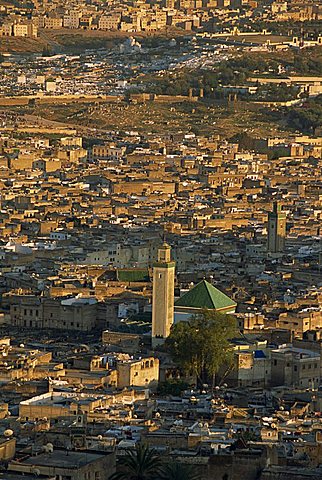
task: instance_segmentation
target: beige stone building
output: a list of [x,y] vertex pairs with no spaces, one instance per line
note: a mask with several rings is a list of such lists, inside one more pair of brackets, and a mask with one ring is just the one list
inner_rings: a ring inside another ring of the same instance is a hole
[[115,15],[105,15],[100,17],[98,23],[98,28],[101,30],[118,30],[120,25],[121,17],[122,16],[118,15],[114,14]]
[[44,328],[71,330],[90,331],[95,327],[97,316],[97,301],[93,298],[72,298],[66,299],[39,297],[31,295],[22,295],[9,298],[11,321],[12,325],[21,327]]
[[280,314],[277,323],[277,327],[289,330],[295,335],[302,336],[305,331],[312,330],[316,330],[322,327],[322,311],[312,310],[306,309],[299,312],[284,312]]
[[117,365],[118,380],[117,384],[118,388],[122,388],[132,386],[137,386],[151,388],[153,389],[157,387],[158,382],[159,378],[159,359],[152,357],[148,357],[140,360],[130,360],[122,362],[118,362]]
[[318,387],[320,382],[320,356],[318,353],[307,350],[294,347],[290,345],[281,345],[280,348],[271,351],[271,386],[279,386],[283,385],[287,386],[303,388],[309,388],[313,389]]

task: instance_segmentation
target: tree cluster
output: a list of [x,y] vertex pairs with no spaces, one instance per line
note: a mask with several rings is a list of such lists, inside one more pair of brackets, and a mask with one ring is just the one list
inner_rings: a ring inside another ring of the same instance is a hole
[[285,102],[296,98],[299,92],[299,87],[286,85],[284,82],[279,84],[259,85],[256,96],[256,100],[267,101],[281,102]]
[[160,396],[164,396],[169,395],[178,396],[185,390],[189,387],[188,383],[183,380],[179,379],[170,379],[160,383],[158,389],[158,393]]
[[[161,77],[156,77],[151,80],[148,85],[147,90],[157,94],[178,95],[187,95],[190,88],[197,90],[203,88],[205,97],[212,98],[221,98],[228,94],[223,87],[229,85],[233,86],[245,84],[248,78],[254,75],[263,75],[268,73],[274,75],[278,74],[280,64],[285,68],[286,75],[294,74],[303,75],[320,75],[322,68],[322,59],[321,55],[317,55],[308,50],[308,56],[301,53],[297,53],[278,54],[281,56],[273,56],[270,54],[264,57],[256,55],[244,54],[227,60],[215,66],[210,70],[201,69],[194,71],[185,69],[174,75],[165,75]],[[253,100],[262,99],[266,99],[270,101],[286,101],[296,97],[298,91],[297,87],[290,87],[283,84],[270,86],[266,94],[261,88],[257,98],[257,94],[250,96]]]
[[316,128],[322,126],[322,94],[312,99],[307,101],[301,106],[290,109],[288,113],[287,120],[290,126],[296,129],[309,133],[313,133]]
[[229,315],[219,314],[212,310],[205,310],[201,313],[193,316],[189,322],[180,322],[172,326],[170,335],[166,340],[165,345],[175,363],[188,375],[195,375],[200,385],[208,383],[209,381],[214,382],[214,377],[224,363],[228,367],[232,366],[233,354],[231,345],[229,340],[235,336],[236,332],[236,319]]
[[125,455],[121,457],[118,462],[116,472],[109,477],[109,480],[197,480],[201,478],[195,467],[188,464],[184,464],[174,461],[165,462],[162,457],[153,450],[142,444],[137,444],[134,450],[128,449]]

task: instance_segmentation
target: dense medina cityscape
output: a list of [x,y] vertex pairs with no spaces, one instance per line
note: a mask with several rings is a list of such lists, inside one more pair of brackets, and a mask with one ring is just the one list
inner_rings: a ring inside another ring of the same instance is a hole
[[0,480],[322,480],[322,3],[310,0],[48,0],[20,1],[0,0]]

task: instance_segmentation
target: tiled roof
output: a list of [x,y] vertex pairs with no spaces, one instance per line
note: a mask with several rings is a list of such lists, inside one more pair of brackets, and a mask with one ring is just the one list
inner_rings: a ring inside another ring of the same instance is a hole
[[225,294],[205,280],[203,280],[186,293],[180,298],[175,302],[175,306],[189,307],[196,308],[219,309],[223,309],[229,307],[235,307],[237,304]]

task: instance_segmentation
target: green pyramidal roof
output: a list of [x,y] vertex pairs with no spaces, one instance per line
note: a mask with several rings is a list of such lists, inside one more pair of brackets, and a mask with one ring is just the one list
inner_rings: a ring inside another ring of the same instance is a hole
[[194,308],[221,309],[225,309],[229,307],[235,307],[237,304],[225,294],[216,288],[207,281],[203,280],[186,293],[175,302],[175,306],[178,306]]

